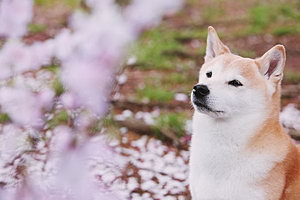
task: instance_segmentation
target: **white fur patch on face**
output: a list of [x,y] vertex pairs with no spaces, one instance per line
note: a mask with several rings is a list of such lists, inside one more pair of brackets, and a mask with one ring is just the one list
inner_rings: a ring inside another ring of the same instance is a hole
[[[249,82],[254,80],[249,80],[241,74],[241,68],[237,67],[229,67],[224,65],[225,56],[220,56],[211,62],[205,64],[200,71],[199,76],[199,80],[198,84],[202,84],[207,86],[210,92],[208,96],[205,99],[205,104],[212,110],[220,112],[209,112],[204,109],[199,109],[199,106],[194,105],[195,109],[199,112],[203,113],[215,118],[225,118],[237,116],[246,113],[256,112],[264,108],[266,100],[265,94],[263,90],[257,90],[257,88],[250,87],[251,84]],[[229,84],[229,82],[233,80],[238,80],[243,86],[236,87]],[[207,77],[206,73],[211,72],[211,77]],[[238,65],[238,63],[232,63],[232,65]],[[192,94],[192,103],[194,98]]]

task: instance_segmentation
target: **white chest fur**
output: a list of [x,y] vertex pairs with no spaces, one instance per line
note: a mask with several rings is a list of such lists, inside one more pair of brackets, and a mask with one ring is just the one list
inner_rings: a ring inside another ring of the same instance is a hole
[[258,152],[247,151],[246,146],[253,133],[257,131],[258,123],[262,123],[258,115],[238,118],[235,120],[225,121],[213,119],[203,114],[195,112],[193,120],[193,134],[191,146],[190,171],[190,175],[189,179],[193,200],[263,200],[267,199],[264,189],[258,183],[264,179],[269,171],[274,167],[275,163],[283,159],[282,157]]

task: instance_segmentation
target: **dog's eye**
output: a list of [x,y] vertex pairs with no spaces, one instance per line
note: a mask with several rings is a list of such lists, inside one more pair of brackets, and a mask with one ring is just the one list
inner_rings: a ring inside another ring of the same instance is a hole
[[243,86],[243,85],[240,81],[236,80],[231,80],[233,81],[229,81],[228,84],[233,86],[236,87]]
[[212,76],[212,72],[207,72],[206,74],[207,78],[211,78]]

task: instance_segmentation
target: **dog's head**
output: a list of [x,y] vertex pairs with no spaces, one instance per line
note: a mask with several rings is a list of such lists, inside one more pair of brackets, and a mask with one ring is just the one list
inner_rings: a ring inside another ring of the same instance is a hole
[[228,47],[221,42],[214,28],[208,27],[208,34],[205,61],[201,69],[199,75],[199,81],[193,88],[191,96],[192,103],[197,112],[203,113],[215,118],[224,118],[237,116],[241,115],[269,110],[279,109],[280,88],[286,58],[284,46],[280,45],[275,46],[265,53],[262,57],[254,59],[240,57],[231,53]]

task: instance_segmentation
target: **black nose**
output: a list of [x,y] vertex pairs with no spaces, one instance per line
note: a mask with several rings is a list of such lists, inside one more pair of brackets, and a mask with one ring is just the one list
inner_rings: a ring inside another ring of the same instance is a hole
[[195,85],[193,88],[193,93],[197,98],[201,98],[207,96],[210,92],[207,86],[202,84],[198,84],[200,85]]

